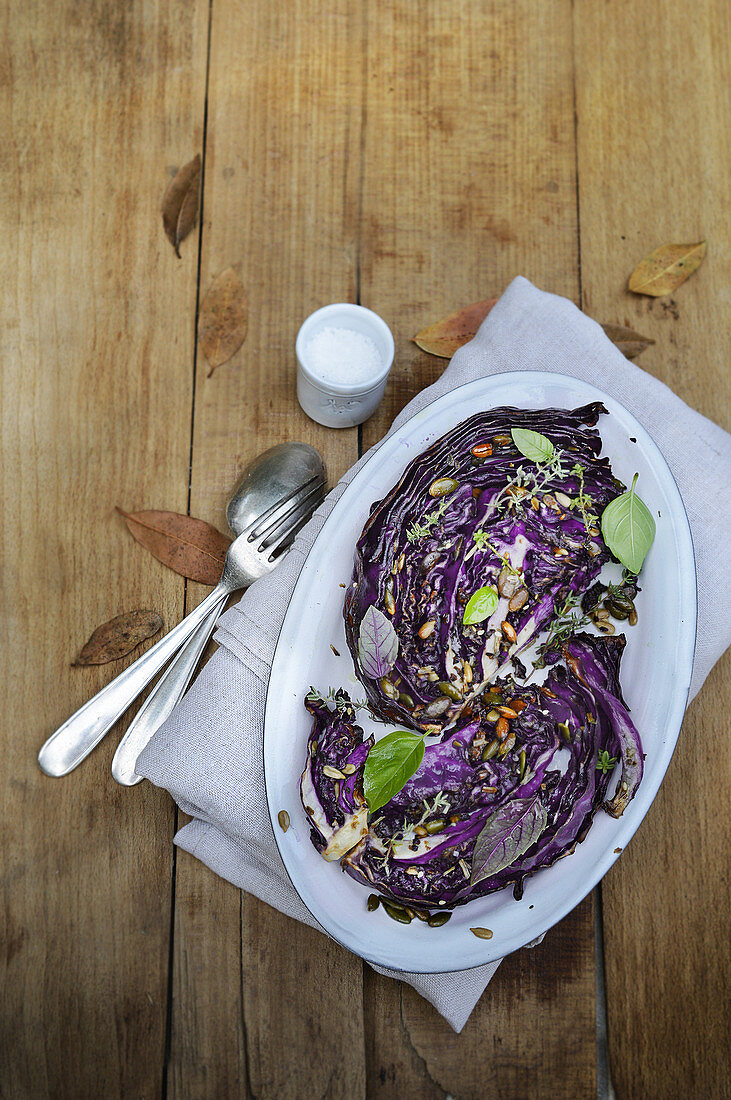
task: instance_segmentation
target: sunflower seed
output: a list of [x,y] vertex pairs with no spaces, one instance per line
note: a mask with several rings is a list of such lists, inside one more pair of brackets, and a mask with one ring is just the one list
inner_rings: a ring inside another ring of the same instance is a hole
[[333,779],[337,779],[341,780],[345,778],[344,772],[331,765],[327,764],[323,766],[323,774]]
[[418,632],[419,636],[423,639],[427,639],[433,634],[436,625],[436,621],[432,619],[423,623]]
[[278,812],[278,821],[281,828],[284,833],[288,830],[290,823],[290,818],[288,813],[285,809]]
[[492,930],[486,928],[480,927],[473,927],[469,929],[477,938],[486,939],[490,939],[494,936]]

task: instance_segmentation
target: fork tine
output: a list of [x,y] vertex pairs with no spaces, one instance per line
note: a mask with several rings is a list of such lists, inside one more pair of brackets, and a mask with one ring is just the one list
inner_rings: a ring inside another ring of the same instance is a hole
[[312,489],[323,482],[322,475],[316,474],[287,497],[273,505],[263,513],[255,518],[241,533],[248,536],[249,541],[264,534],[278,523],[291,510],[292,504],[307,496]]
[[264,526],[255,532],[254,539],[258,550],[270,544],[273,539],[290,529],[295,517],[302,508],[315,507],[314,501],[324,493],[325,487],[323,483],[316,483],[310,487],[306,493],[289,499],[286,503],[286,509],[277,513],[274,517],[270,518]]
[[268,553],[268,560],[272,560],[277,550],[286,548],[292,542],[299,531],[311,517],[315,510],[324,499],[327,493],[323,485],[317,494],[311,499],[303,503],[292,517],[286,528],[272,541],[267,543],[263,550]]

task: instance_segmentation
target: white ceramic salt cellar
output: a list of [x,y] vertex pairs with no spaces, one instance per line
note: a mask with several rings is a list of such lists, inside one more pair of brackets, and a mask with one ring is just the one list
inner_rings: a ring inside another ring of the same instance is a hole
[[296,340],[297,374],[297,395],[301,407],[310,418],[328,427],[352,427],[365,421],[376,409],[382,399],[394,355],[394,340],[389,327],[376,313],[364,307],[348,303],[336,303],[324,307],[311,314],[301,326]]

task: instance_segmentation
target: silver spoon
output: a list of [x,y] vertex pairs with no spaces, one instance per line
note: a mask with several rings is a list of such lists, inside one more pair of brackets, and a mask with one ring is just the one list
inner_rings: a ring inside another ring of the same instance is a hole
[[[276,500],[285,498],[298,488],[312,487],[300,510],[303,514],[297,525],[288,528],[288,537],[282,545],[283,550],[324,497],[326,478],[325,468],[317,452],[303,444],[284,444],[270,449],[250,466],[235,489],[227,507],[227,520],[234,534],[239,535]],[[139,754],[181,699],[197,667],[218,619],[221,608],[216,607],[198,628],[162,675],[124,734],[113,758],[111,772],[116,781],[123,785],[131,786],[141,781],[142,777],[136,774],[135,767]],[[277,557],[271,564],[271,569],[277,563]]]
[[[70,717],[43,745],[38,758],[42,771],[51,776],[65,775],[78,765],[98,743],[147,685],[209,615],[217,614],[230,593],[253,582],[274,567],[277,552],[290,538],[292,533],[311,512],[313,484],[319,481],[324,489],[324,468],[318,454],[306,444],[280,445],[296,449],[288,458],[279,457],[283,469],[300,468],[298,489],[282,496],[283,481],[275,475],[278,495],[265,498],[263,487],[256,491],[262,494],[257,499],[266,505],[233,542],[226,556],[222,578],[214,590],[180,623]],[[273,458],[263,463],[271,476]]]

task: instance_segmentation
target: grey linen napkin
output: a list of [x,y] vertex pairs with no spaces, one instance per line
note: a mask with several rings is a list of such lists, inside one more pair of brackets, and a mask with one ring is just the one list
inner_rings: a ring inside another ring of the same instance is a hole
[[[177,708],[140,756],[136,771],[169,791],[182,809],[195,819],[176,834],[175,842],[228,880],[294,918],[319,928],[291,886],[278,853],[266,807],[262,763],[263,723],[267,682],[278,635],[298,573],[321,524],[366,456],[341,481],[297,539],[289,554],[274,572],[256,583],[220,620],[216,636],[220,647]],[[731,616],[728,609],[728,547],[731,542],[731,436],[683,403],[669,388],[625,359],[596,324],[567,300],[538,290],[524,278],[516,278],[485,320],[475,338],[457,352],[439,381],[419,394],[395,420],[392,431],[444,392],[476,378],[509,371],[540,370],[566,374],[594,383],[633,412],[660,447],[678,483],[690,520],[697,564],[699,609],[698,634],[690,698],[698,692],[709,670],[731,641]],[[500,962],[441,976],[396,973],[378,968],[379,972],[407,981],[436,1007],[456,1031],[460,1031]]]

